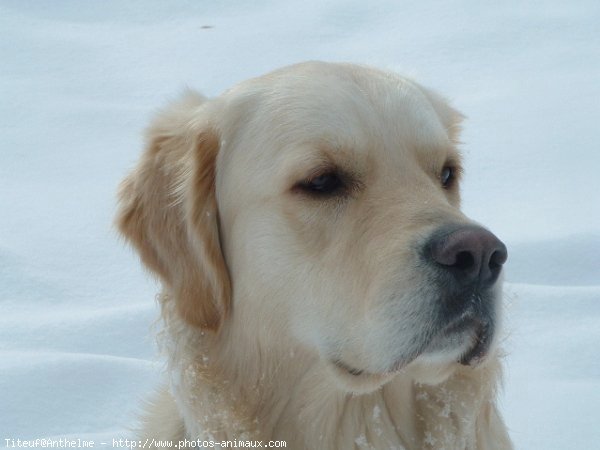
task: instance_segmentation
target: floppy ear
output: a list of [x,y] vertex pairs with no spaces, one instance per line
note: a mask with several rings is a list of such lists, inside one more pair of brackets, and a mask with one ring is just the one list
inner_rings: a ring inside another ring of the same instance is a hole
[[182,318],[189,323],[210,330],[217,331],[230,306],[230,282],[219,239],[218,212],[215,193],[215,180],[216,160],[219,149],[219,135],[207,126],[197,126],[197,116],[202,113],[202,97],[188,93],[186,97],[160,116],[150,128],[147,147],[137,167],[123,182],[120,188],[117,224],[120,231],[138,251],[144,264],[160,278],[166,290],[176,302],[177,309]]

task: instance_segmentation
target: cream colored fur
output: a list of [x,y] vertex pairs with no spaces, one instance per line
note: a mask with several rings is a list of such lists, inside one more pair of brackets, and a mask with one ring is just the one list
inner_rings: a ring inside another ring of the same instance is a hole
[[[163,348],[168,358],[168,383],[150,403],[140,436],[168,440],[199,439],[285,440],[291,449],[512,449],[494,400],[501,373],[499,355],[495,345],[481,364],[466,367],[455,362],[471,343],[471,336],[445,354],[413,353],[423,331],[434,326],[430,317],[438,299],[417,257],[416,245],[442,222],[471,223],[460,211],[458,187],[446,191],[439,186],[439,172],[449,160],[458,167],[461,159],[456,147],[461,116],[438,95],[402,77],[369,68],[343,64],[307,63],[283,69],[239,85],[212,101],[190,92],[157,117],[148,134],[148,146],[139,164],[121,186],[118,226],[139,252],[145,265],[162,280]],[[297,184],[333,167],[343,169],[356,182],[346,196],[326,199],[307,196]],[[354,376],[344,369],[345,365],[364,371]]]

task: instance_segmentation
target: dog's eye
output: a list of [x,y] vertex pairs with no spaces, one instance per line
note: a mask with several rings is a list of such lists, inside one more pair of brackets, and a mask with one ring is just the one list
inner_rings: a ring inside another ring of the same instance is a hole
[[445,166],[442,170],[441,174],[440,175],[440,180],[443,188],[447,189],[451,187],[454,181],[455,177],[455,170],[454,168],[449,166]]
[[344,184],[336,172],[326,172],[328,173],[323,173],[307,180],[301,181],[297,186],[303,191],[316,195],[323,195],[321,196],[332,195],[338,193],[344,188]]

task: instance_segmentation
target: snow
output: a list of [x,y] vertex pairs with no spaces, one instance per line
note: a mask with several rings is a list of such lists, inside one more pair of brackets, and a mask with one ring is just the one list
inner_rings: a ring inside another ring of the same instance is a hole
[[178,2],[141,1],[57,2],[7,0],[0,3],[0,303],[0,440],[60,436],[108,440],[124,436],[142,401],[159,381],[162,366],[155,356],[152,323],[158,315],[154,301],[157,287],[111,228],[117,184],[139,155],[141,131],[154,111],[188,85],[212,96],[241,80],[293,62],[312,59],[366,63],[407,74],[445,94],[467,115],[463,137],[467,168],[463,205],[468,215],[490,226],[508,245],[505,388],[499,401],[517,448],[590,448],[600,442],[600,197],[595,186],[600,166],[598,119],[600,115],[600,4],[594,0],[478,2],[474,0],[403,2],[328,1]]

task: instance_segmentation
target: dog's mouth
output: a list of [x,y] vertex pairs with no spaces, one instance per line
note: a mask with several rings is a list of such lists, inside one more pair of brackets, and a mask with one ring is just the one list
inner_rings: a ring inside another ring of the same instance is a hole
[[350,375],[357,378],[362,377],[387,377],[395,374],[399,372],[407,366],[410,362],[416,358],[416,356],[414,356],[405,361],[399,361],[393,365],[390,369],[382,371],[376,372],[370,372],[366,370],[362,369],[358,369],[351,366],[338,359],[336,360],[331,360],[332,364],[339,370],[346,374]]
[[423,351],[416,354],[412,357],[396,363],[387,370],[379,372],[371,372],[351,366],[339,359],[330,360],[339,371],[356,378],[362,377],[389,376],[399,372],[414,360],[421,355],[430,354],[440,355],[444,354],[455,355],[454,362],[467,366],[475,366],[482,362],[488,354],[493,340],[494,328],[491,321],[471,314],[464,314],[460,317],[452,321],[435,334]]
[[378,373],[352,367],[339,360],[330,359],[328,366],[336,376],[334,377],[344,390],[357,394],[362,394],[375,391],[395,377],[396,372],[384,372]]
[[461,354],[457,362],[463,365],[477,365],[484,359],[490,348],[493,337],[494,327],[490,320],[474,315],[466,314],[444,327],[433,339],[433,347],[437,347],[442,349],[461,348],[466,348]]
[[366,373],[364,370],[351,367],[339,360],[335,360],[331,362],[336,366],[336,367],[349,374],[356,377],[360,376]]
[[491,323],[482,321],[474,320],[470,328],[473,330],[473,340],[474,342],[471,347],[458,361],[463,365],[477,365],[486,357],[489,350],[490,349],[493,336],[493,328]]

